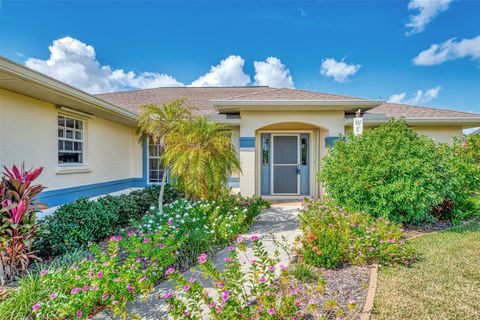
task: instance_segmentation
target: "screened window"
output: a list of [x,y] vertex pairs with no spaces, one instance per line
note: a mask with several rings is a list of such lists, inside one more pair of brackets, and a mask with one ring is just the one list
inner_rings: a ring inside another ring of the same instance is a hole
[[269,138],[267,137],[262,137],[262,163],[264,166],[268,166],[269,164]]
[[58,164],[68,164],[83,163],[84,130],[84,121],[61,115],[58,115]]
[[162,183],[163,171],[164,171],[160,159],[162,152],[161,146],[158,144],[154,144],[152,140],[148,138],[148,150],[149,172],[149,183]]

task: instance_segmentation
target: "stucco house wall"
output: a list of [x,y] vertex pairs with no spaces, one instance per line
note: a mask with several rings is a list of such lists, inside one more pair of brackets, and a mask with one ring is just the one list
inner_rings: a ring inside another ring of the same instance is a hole
[[10,91],[4,89],[0,89],[1,102],[0,107],[0,163],[8,167],[14,164],[19,165],[19,161],[24,161],[27,167],[44,166],[43,174],[38,178],[38,182],[48,187],[46,194],[51,191],[74,187],[96,185],[100,183],[113,183],[142,177],[142,145],[138,143],[133,127],[96,117],[83,117],[77,114],[69,114],[73,117],[84,120],[85,128],[84,164],[79,166],[62,166],[58,164],[57,119],[59,113],[68,114],[60,110],[53,104]]

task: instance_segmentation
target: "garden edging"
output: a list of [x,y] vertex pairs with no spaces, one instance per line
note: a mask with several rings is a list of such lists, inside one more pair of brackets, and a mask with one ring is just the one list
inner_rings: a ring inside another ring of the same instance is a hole
[[367,296],[361,316],[360,320],[369,320],[371,317],[371,313],[373,309],[374,300],[376,292],[377,287],[378,273],[378,269],[379,265],[378,264],[374,264],[371,269],[370,276],[369,286]]

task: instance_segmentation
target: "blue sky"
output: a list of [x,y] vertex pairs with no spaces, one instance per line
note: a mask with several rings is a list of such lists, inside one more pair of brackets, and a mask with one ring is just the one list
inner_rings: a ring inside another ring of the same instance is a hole
[[[161,85],[190,85],[269,84],[379,99],[393,99],[397,101],[476,112],[480,113],[480,2],[440,0],[436,3],[423,5],[420,0],[413,0],[409,7],[409,1],[339,2],[117,2],[110,1],[100,2],[14,2],[2,1],[0,9],[0,55],[28,65],[90,92],[112,91]],[[49,46],[56,40],[62,40],[52,46],[57,56],[50,56]],[[423,57],[413,61],[424,50]]]

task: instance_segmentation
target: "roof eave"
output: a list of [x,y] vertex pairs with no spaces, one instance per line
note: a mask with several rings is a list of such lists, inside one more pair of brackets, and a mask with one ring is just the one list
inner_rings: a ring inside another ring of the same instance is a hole
[[[405,118],[401,118],[404,120],[410,125],[424,125],[428,126],[441,125],[455,125],[462,126],[465,128],[471,127],[475,127],[480,125],[480,116],[478,117],[441,117],[421,118],[417,117]],[[368,119],[364,119],[364,125],[371,126],[380,125],[386,122],[389,118],[381,119],[370,119],[366,118]],[[351,118],[346,119],[346,125],[350,127],[353,123]]]
[[[80,105],[88,109],[97,110],[101,110],[104,115],[112,115],[115,121],[130,125],[135,125],[137,121],[138,116],[130,112],[96,97],[83,91],[31,69],[3,57],[0,57],[0,72],[19,80],[29,85],[33,85],[39,88],[47,95],[55,95],[69,101],[74,105]],[[31,93],[28,88],[22,88],[22,86],[17,86],[6,83],[0,83],[0,87],[15,92],[52,103],[57,104],[42,97]]]
[[232,112],[249,111],[272,110],[272,106],[276,110],[282,110],[286,111],[290,110],[294,107],[293,111],[310,110],[334,110],[351,111],[360,108],[364,110],[373,108],[380,105],[385,101],[377,100],[329,100],[325,99],[321,100],[311,100],[307,99],[289,100],[281,99],[283,100],[212,100],[213,106],[214,104],[219,112]]

